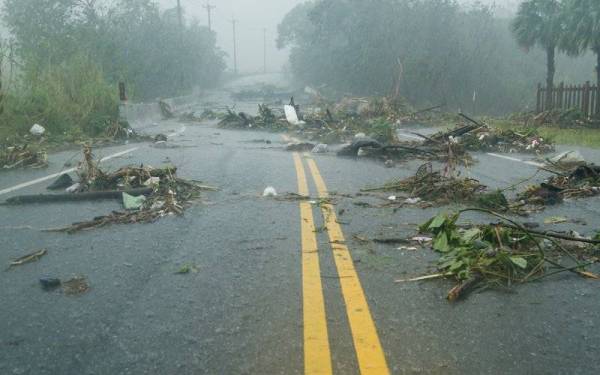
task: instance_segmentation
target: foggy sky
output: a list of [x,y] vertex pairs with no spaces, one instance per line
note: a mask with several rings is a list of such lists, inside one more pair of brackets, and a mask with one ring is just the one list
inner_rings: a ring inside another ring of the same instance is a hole
[[[228,54],[227,62],[229,69],[233,67],[233,36],[231,18],[237,19],[238,68],[240,72],[257,72],[263,70],[263,28],[267,28],[267,71],[279,71],[287,61],[288,52],[277,50],[275,43],[277,35],[277,26],[286,14],[296,5],[306,0],[210,0],[215,7],[212,19],[213,29],[217,34],[218,45]],[[207,11],[201,7],[206,4],[206,0],[181,0],[182,7],[186,10],[186,20],[197,18],[201,24],[207,25]],[[518,4],[519,0],[479,0],[483,4],[496,4],[498,14],[507,15]],[[158,0],[164,10],[176,6],[177,0]],[[477,0],[463,0],[459,3],[468,4],[479,1]]]
[[[217,7],[213,12],[213,28],[216,32],[218,45],[228,54],[227,62],[229,69],[233,67],[233,47],[232,25],[230,21],[234,16],[238,21],[238,65],[240,72],[257,72],[263,70],[263,28],[267,28],[267,68],[269,72],[280,71],[287,61],[288,55],[287,51],[280,51],[276,48],[277,26],[283,18],[295,5],[304,2],[304,0],[209,0]],[[195,18],[202,24],[207,25],[207,13],[202,7],[207,0],[180,0],[188,21]],[[496,4],[498,14],[509,15],[521,0],[480,0],[484,4]],[[163,10],[177,6],[177,0],[157,0]],[[464,4],[474,3],[478,0],[459,0]],[[0,23],[0,34],[6,33]],[[0,0],[1,6],[4,0]]]
[[[213,29],[217,34],[218,45],[228,54],[227,62],[229,69],[233,67],[233,35],[231,19],[234,18],[238,20],[237,25],[238,67],[240,72],[252,72],[263,71],[263,28],[267,28],[267,71],[280,71],[282,67],[287,61],[287,51],[277,51],[275,43],[277,35],[277,26],[285,15],[296,5],[303,2],[303,0],[211,0],[211,5],[216,6],[212,18]],[[186,10],[186,20],[197,18],[203,26],[207,24],[207,11],[202,7],[207,0],[181,0],[182,7]],[[160,0],[159,2],[164,9],[176,6],[177,0]]]

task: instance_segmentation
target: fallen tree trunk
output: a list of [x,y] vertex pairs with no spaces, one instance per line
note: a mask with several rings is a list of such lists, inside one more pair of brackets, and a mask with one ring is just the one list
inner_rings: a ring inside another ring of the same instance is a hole
[[135,196],[152,194],[153,188],[136,188],[138,189],[122,190],[89,192],[77,193],[55,194],[26,195],[13,197],[8,199],[4,202],[4,205],[18,205],[38,203],[48,203],[67,202],[88,201],[110,199],[121,199],[123,193]]

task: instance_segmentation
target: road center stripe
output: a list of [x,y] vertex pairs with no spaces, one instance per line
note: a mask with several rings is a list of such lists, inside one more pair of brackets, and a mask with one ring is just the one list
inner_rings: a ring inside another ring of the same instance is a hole
[[[324,299],[321,279],[318,249],[312,207],[309,202],[300,202],[302,250],[303,325],[304,329],[304,374],[320,374],[327,375],[332,374],[332,368]],[[309,196],[309,191],[305,171],[300,157],[297,152],[293,154],[298,183],[298,190],[300,195]]]
[[[333,204],[321,204],[322,211],[333,252],[340,282],[359,366],[361,374],[383,375],[390,374],[385,357],[369,307],[349,250],[345,243],[344,235],[338,223]],[[328,194],[327,188],[314,159],[306,159],[320,197],[327,198]]]

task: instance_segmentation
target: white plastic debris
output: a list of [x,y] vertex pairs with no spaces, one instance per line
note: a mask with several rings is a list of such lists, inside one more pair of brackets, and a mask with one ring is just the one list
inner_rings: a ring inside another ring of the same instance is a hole
[[263,195],[263,197],[273,197],[277,196],[277,193],[275,188],[271,186],[269,186],[264,190]]
[[405,201],[405,203],[410,204],[416,204],[420,202],[421,202],[421,198],[417,198],[419,197],[415,198],[407,198]]
[[401,246],[396,249],[403,251],[401,250],[412,251],[417,251],[418,249],[417,247]]
[[367,137],[366,134],[361,132],[362,133],[358,133],[353,137],[356,139],[366,138]]
[[581,165],[585,164],[585,160],[581,154],[577,151],[568,151],[560,154],[550,159],[550,162],[557,164],[564,167],[572,167]]
[[144,182],[144,186],[155,186],[159,185],[160,181],[160,177],[150,177],[149,179]]
[[396,201],[397,199],[398,198],[394,195],[390,196],[388,198],[389,201]]
[[324,153],[328,152],[328,145],[326,144],[318,144],[312,149],[312,153]]
[[35,124],[31,127],[30,132],[31,134],[35,136],[40,136],[44,134],[46,130],[44,127],[38,124]]
[[66,192],[71,193],[73,193],[80,189],[80,185],[81,187],[80,183],[76,183],[70,186],[71,187],[66,188]]
[[293,106],[289,105],[285,105],[284,108],[286,119],[290,124],[295,125],[300,125],[305,124],[305,122],[299,120],[296,110]]
[[359,148],[358,153],[357,151],[357,156],[360,157],[367,155],[367,153],[363,148]]
[[417,236],[418,237],[414,237],[410,240],[423,244],[424,243],[432,242],[433,240],[433,239],[429,237]]

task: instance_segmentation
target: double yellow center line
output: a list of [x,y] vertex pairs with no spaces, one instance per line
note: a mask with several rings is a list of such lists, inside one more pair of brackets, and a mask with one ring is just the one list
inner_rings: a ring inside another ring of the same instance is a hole
[[[349,250],[332,204],[324,203],[321,208],[333,253],[357,358],[361,374],[389,374],[385,357],[369,307]],[[332,374],[332,369],[324,299],[320,272],[319,257],[312,208],[310,202],[300,202],[302,226],[303,312],[304,322],[304,354],[305,374]],[[329,198],[326,185],[314,160],[308,158],[307,163],[320,198]],[[303,163],[297,152],[293,154],[297,174],[299,195],[309,196],[309,190]]]

